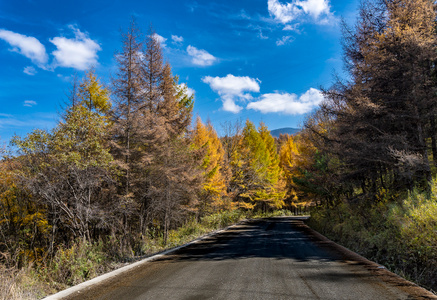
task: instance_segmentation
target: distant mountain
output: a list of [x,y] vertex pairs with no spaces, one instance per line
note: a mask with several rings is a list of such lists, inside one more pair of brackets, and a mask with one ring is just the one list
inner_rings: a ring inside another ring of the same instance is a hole
[[299,132],[301,130],[297,128],[281,128],[279,129],[271,130],[271,135],[274,137],[279,137],[280,134],[286,134],[293,135]]

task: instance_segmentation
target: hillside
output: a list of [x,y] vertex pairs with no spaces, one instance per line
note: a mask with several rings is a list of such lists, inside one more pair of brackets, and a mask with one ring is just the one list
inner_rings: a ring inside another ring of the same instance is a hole
[[301,130],[297,128],[292,128],[286,127],[288,128],[281,128],[273,130],[271,130],[271,135],[274,137],[279,137],[280,134],[286,134],[293,135],[299,132]]

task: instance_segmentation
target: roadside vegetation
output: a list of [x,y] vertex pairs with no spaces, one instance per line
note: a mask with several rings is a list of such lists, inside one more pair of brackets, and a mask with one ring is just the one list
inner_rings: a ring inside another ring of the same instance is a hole
[[5,148],[0,170],[0,299],[24,299],[39,298],[84,281],[150,254],[185,243],[201,235],[251,217],[285,215],[311,208],[311,226],[331,238],[400,274],[430,289],[437,290],[437,104],[436,63],[437,59],[436,6],[429,0],[401,0],[389,1],[367,0],[362,2],[355,27],[343,26],[343,44],[348,80],[340,80],[324,91],[325,101],[305,122],[304,130],[293,136],[283,135],[275,140],[263,122],[257,126],[250,121],[223,124],[221,138],[212,125],[192,116],[194,98],[172,73],[171,67],[164,59],[159,41],[151,28],[144,36],[134,20],[122,35],[121,48],[115,56],[118,70],[111,83],[103,84],[94,70],[88,70],[83,77],[74,80],[59,123],[52,131],[36,130],[23,137],[16,136],[12,141],[13,155]]
[[435,2],[426,0],[411,1],[407,0],[386,1],[368,0],[361,3],[357,23],[352,27],[343,24],[343,38],[344,58],[350,80],[338,80],[331,88],[324,91],[325,99],[319,110],[307,119],[304,130],[295,141],[303,167],[294,165],[291,169],[299,174],[292,178],[296,190],[303,192],[317,203],[317,207],[312,211],[311,224],[314,228],[353,250],[430,289],[437,291],[437,130],[436,126],[437,106],[436,63],[437,57],[436,10]]

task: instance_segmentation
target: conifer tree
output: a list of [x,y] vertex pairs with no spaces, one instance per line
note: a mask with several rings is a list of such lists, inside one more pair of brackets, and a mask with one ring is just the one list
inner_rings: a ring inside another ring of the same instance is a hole
[[282,174],[281,173],[281,169],[278,162],[280,162],[276,144],[275,141],[267,127],[262,121],[259,126],[258,131],[260,135],[266,146],[266,149],[268,153],[269,159],[269,164],[267,172],[268,176],[268,180],[271,185],[276,185],[280,179]]
[[229,176],[229,170],[226,163],[224,150],[220,140],[211,123],[204,125],[198,116],[193,135],[193,143],[196,148],[202,150],[204,155],[201,167],[203,171],[203,176],[205,179],[200,197],[200,216],[207,212],[210,212],[221,209],[231,209],[232,205],[228,199],[226,189]]
[[160,102],[162,102],[162,91],[161,86],[163,85],[164,67],[164,61],[160,42],[157,37],[153,27],[150,27],[145,40],[145,47],[143,51],[144,56],[142,58],[140,66],[141,86],[142,86],[141,101],[140,109],[144,109],[152,113],[156,113]]
[[[334,125],[323,133],[314,126],[308,127],[324,140],[324,151],[336,155],[343,164],[340,170],[344,181],[361,188],[366,199],[371,199],[378,193],[378,186],[385,187],[392,185],[398,188],[412,188],[416,183],[427,188],[431,175],[425,128],[432,128],[429,120],[434,118],[436,109],[436,89],[432,76],[437,53],[435,27],[436,12],[433,2],[427,0],[420,1],[398,0],[394,1],[364,1],[361,6],[359,19],[355,30],[344,29],[344,44],[346,63],[351,76],[351,81],[346,83],[338,81],[331,90],[325,92],[326,100],[318,116]],[[352,186],[345,189],[352,190]]]
[[[276,162],[276,166],[270,158],[269,151],[266,144],[263,139],[261,134],[258,132],[253,123],[247,120],[246,125],[243,129],[239,151],[233,155],[231,164],[233,172],[231,187],[235,192],[240,207],[251,209],[258,207],[265,211],[268,207],[275,207],[280,208],[283,204],[283,194],[275,190],[274,186],[277,182],[274,171],[278,171],[277,167],[278,159]],[[268,135],[264,132],[263,134],[268,141]]]
[[[111,164],[113,160],[108,147],[108,124],[106,116],[101,115],[97,112],[99,105],[93,111],[86,107],[86,100],[68,108],[63,119],[53,130],[51,134],[40,130],[36,130],[23,139],[15,136],[14,143],[24,155],[23,162],[26,167],[23,179],[26,187],[48,207],[51,225],[63,229],[74,237],[80,237],[89,241],[93,232],[110,229],[114,215],[106,213],[106,207],[109,205],[116,209],[118,207],[112,203],[111,190],[112,183]],[[104,94],[102,86],[94,90],[87,86],[85,79],[82,88],[91,92],[89,99],[96,99],[98,95]]]
[[142,92],[140,72],[140,65],[142,60],[143,42],[143,37],[133,18],[126,33],[122,33],[122,51],[115,54],[115,58],[118,64],[118,70],[116,76],[112,81],[112,94],[115,105],[112,114],[112,120],[114,124],[112,128],[112,150],[120,169],[123,170],[124,176],[123,175],[122,185],[124,189],[124,201],[131,201],[127,199],[132,197],[131,188],[132,183],[131,176],[133,161],[138,159],[137,146],[140,142],[138,135],[141,126],[139,110],[140,97]]
[[85,72],[85,76],[81,84],[79,85],[78,89],[77,98],[76,96],[77,101],[83,102],[83,106],[87,107],[90,111],[93,110],[101,114],[107,114],[111,108],[111,103],[109,97],[109,90],[100,83],[95,73],[95,70],[92,69],[87,72]]
[[140,65],[141,93],[138,107],[141,123],[141,144],[137,147],[145,154],[138,162],[136,182],[137,187],[136,198],[140,200],[142,227],[143,233],[158,220],[166,243],[169,230],[184,220],[188,213],[193,211],[197,201],[197,192],[200,187],[200,172],[196,168],[196,156],[192,149],[187,134],[192,115],[193,99],[186,94],[184,89],[180,88],[176,78],[172,74],[170,65],[163,62],[162,48],[152,28],[146,39],[145,53]]

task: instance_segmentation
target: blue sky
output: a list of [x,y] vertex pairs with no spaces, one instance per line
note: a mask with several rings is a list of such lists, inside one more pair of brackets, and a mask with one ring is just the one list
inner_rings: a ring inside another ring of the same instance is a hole
[[74,73],[82,76],[84,71],[93,66],[103,82],[108,83],[116,68],[114,53],[121,48],[120,30],[126,30],[133,15],[145,33],[152,23],[161,40],[165,56],[173,68],[173,72],[195,95],[194,115],[199,114],[203,120],[210,119],[220,134],[223,123],[249,119],[256,123],[265,122],[270,129],[285,127],[299,127],[306,115],[314,109],[321,100],[320,87],[329,87],[333,80],[333,73],[342,74],[342,61],[339,19],[344,18],[350,25],[354,22],[359,0],[238,0],[178,1],[162,0],[158,1],[62,0],[0,0],[0,140],[7,143],[14,134],[23,136],[35,128],[51,130],[56,124]]

